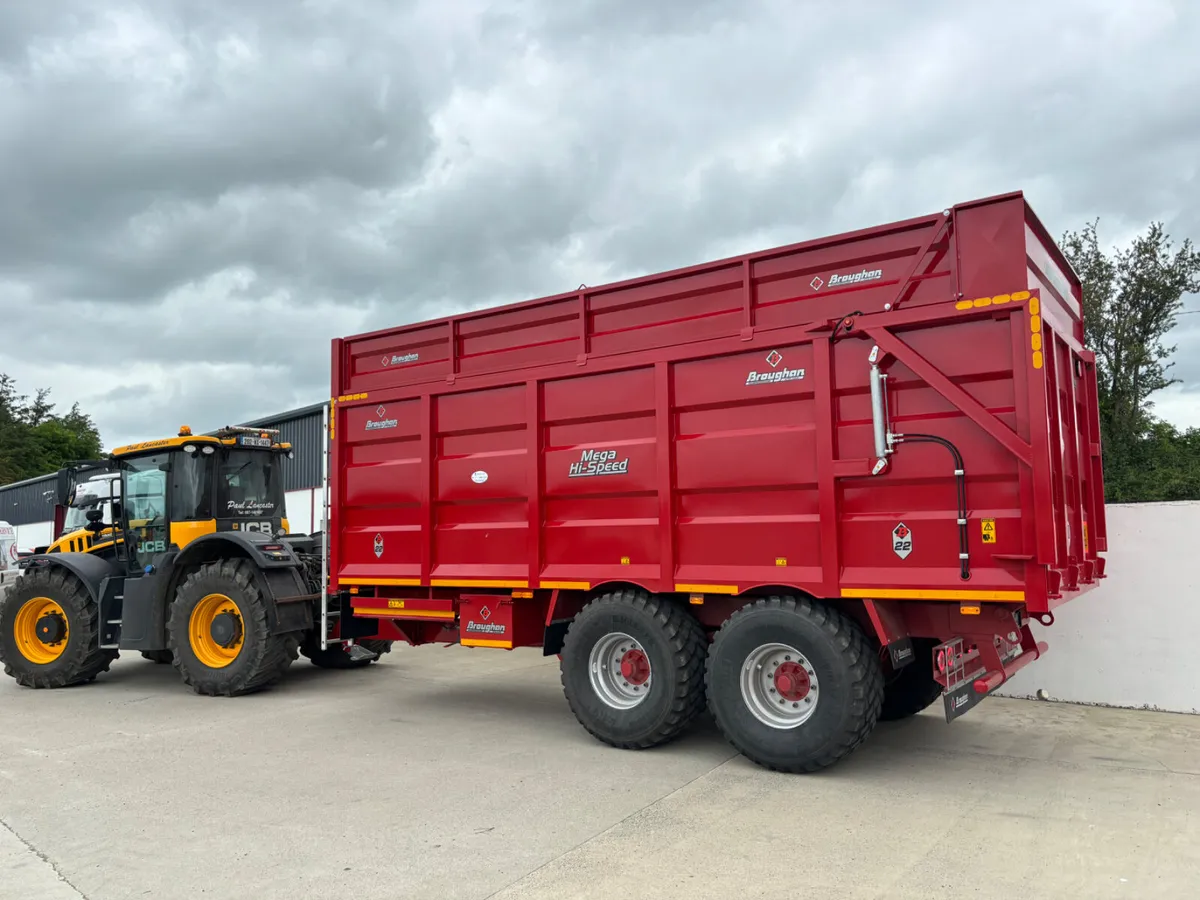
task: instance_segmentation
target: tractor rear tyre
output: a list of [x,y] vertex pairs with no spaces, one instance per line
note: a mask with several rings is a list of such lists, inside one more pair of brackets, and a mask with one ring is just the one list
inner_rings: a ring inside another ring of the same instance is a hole
[[345,644],[332,645],[321,651],[318,641],[303,642],[300,646],[300,653],[310,660],[313,665],[327,669],[346,669],[363,668],[378,660],[382,655],[391,652],[393,641],[378,639],[361,639],[354,643],[377,654],[376,659],[352,659]]
[[161,649],[163,650],[141,651],[142,657],[157,664],[170,664],[173,660],[173,652],[169,649]]
[[938,641],[926,638],[913,638],[914,652],[913,661],[892,674],[885,684],[880,719],[884,721],[896,721],[916,715],[934,703],[943,693],[943,688],[934,678],[931,670],[932,652]]
[[859,625],[833,608],[804,598],[774,596],[748,604],[731,616],[717,633],[708,657],[707,680],[709,705],[717,725],[733,747],[753,762],[776,771],[803,773],[824,769],[847,756],[869,735],[878,720],[883,694],[883,672],[875,653]]
[[602,742],[624,749],[646,749],[675,739],[705,706],[703,672],[708,637],[699,623],[672,600],[631,589],[611,592],[591,601],[572,621],[565,636],[560,665],[562,688],[572,712],[587,731]]
[[178,589],[169,613],[168,638],[173,664],[187,684],[198,694],[232,696],[251,693],[277,684],[297,655],[298,641],[295,634],[272,635],[268,627],[267,601],[258,587],[253,564],[247,560],[234,559],[206,563],[190,574]]
[[27,571],[8,591],[0,604],[0,657],[5,673],[22,685],[33,688],[58,688],[92,681],[118,657],[118,651],[99,649],[97,608],[80,579],[70,571],[57,565]]

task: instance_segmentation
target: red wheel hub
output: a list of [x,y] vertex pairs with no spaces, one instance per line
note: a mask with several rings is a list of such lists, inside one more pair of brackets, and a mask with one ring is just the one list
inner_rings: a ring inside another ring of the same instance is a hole
[[795,702],[803,699],[809,694],[811,683],[807,670],[798,663],[790,661],[780,664],[776,669],[774,675],[774,685],[779,695],[787,701]]
[[621,659],[620,669],[623,679],[632,685],[642,685],[650,678],[650,667],[648,659],[643,651],[635,648],[626,652]]

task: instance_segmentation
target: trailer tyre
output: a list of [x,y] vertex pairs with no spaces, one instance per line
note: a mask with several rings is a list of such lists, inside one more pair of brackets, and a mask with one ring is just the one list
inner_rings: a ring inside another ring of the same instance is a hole
[[98,610],[80,579],[65,568],[54,566],[30,570],[10,588],[0,604],[0,657],[5,673],[24,686],[34,688],[59,688],[93,681],[101,673],[108,670],[119,651],[101,649],[98,644]]
[[721,732],[740,753],[759,765],[778,771],[804,773],[823,769],[846,757],[869,735],[878,720],[883,694],[883,674],[878,660],[860,626],[833,608],[804,598],[774,596],[758,600],[741,608],[718,630],[710,650],[706,678],[710,709]]
[[253,564],[243,558],[206,563],[190,574],[178,589],[168,618],[168,642],[173,664],[185,682],[198,694],[232,696],[251,693],[277,684],[298,654],[298,640],[295,634],[272,635],[268,627],[267,601],[258,587]]
[[914,716],[930,706],[943,694],[943,688],[934,678],[930,668],[932,652],[937,643],[935,639],[913,638],[914,657],[912,662],[895,672],[885,684],[880,717],[881,721],[896,721]]
[[593,599],[573,620],[566,634],[560,659],[561,682],[568,704],[581,725],[598,740],[622,749],[647,749],[675,739],[705,707],[703,671],[707,636],[698,622],[670,600],[638,590],[620,590]]

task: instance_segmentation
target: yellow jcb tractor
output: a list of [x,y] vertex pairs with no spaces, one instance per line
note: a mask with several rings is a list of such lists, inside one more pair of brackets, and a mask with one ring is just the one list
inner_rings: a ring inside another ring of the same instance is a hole
[[19,684],[35,688],[54,688],[95,680],[123,650],[138,651],[155,662],[171,663],[196,693],[233,696],[275,684],[300,652],[327,669],[367,665],[391,648],[390,642],[355,638],[347,632],[364,626],[328,607],[321,544],[316,536],[291,536],[285,514],[280,459],[293,453],[274,431],[230,426],[210,435],[194,435],[185,425],[177,436],[117,448],[107,460],[86,462],[59,472],[54,543],[21,561],[21,576],[0,602],[0,663]]

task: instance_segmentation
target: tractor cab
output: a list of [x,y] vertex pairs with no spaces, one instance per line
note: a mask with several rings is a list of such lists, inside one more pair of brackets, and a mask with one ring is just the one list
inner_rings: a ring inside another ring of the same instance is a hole
[[88,527],[96,532],[118,522],[130,543],[131,563],[171,550],[181,550],[199,537],[217,532],[238,531],[277,535],[288,533],[280,458],[293,455],[290,445],[278,443],[273,430],[227,427],[212,435],[193,435],[185,425],[176,437],[124,446],[112,453],[121,481],[108,519],[91,508],[85,514],[91,521]]

